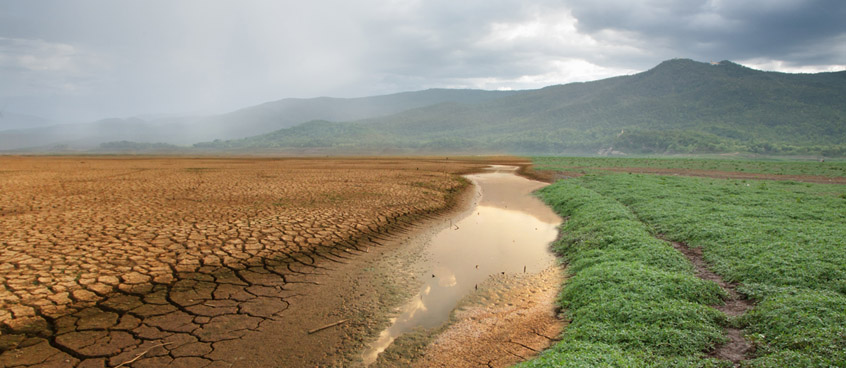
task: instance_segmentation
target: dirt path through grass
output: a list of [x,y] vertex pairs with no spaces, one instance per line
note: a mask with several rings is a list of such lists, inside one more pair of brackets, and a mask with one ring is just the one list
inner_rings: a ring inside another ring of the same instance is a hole
[[[715,363],[753,367],[789,366],[794,367],[841,366],[844,361],[844,331],[846,311],[844,300],[844,209],[846,196],[842,185],[799,183],[792,181],[759,181],[595,172],[582,177],[557,182],[549,197],[566,215],[590,208],[582,222],[573,214],[567,223],[574,233],[573,242],[562,244],[562,248],[573,251],[568,268],[577,276],[570,276],[564,291],[577,290],[586,271],[578,268],[596,269],[595,263],[617,262],[616,267],[641,259],[663,267],[666,263],[654,261],[661,248],[657,246],[648,253],[628,255],[636,242],[650,243],[657,235],[676,244],[661,242],[688,265],[680,271],[718,290],[719,299],[700,299],[701,308],[687,319],[674,318],[683,328],[707,317],[710,323],[687,344],[691,365]],[[627,334],[621,345],[637,352],[662,348],[681,339],[672,337],[651,346],[639,343],[627,345],[631,340]],[[597,338],[596,327],[588,334],[577,334],[583,326],[575,316],[564,336]],[[549,356],[560,362],[571,351],[584,355],[575,343],[557,345],[559,354]],[[569,311],[587,321],[608,301],[586,310],[584,315],[570,306]],[[572,294],[565,302],[578,306],[592,294]],[[642,315],[664,313],[657,305],[643,310]],[[581,236],[604,241],[607,245],[582,240]],[[643,228],[636,235],[625,223]],[[752,306],[736,294],[755,302]],[[607,231],[600,226],[604,220],[609,227]],[[612,334],[606,341],[618,342]],[[655,335],[645,335],[643,341],[648,341]],[[566,191],[584,192],[575,196]],[[605,275],[589,273],[597,279]],[[652,329],[655,323],[642,325]],[[601,206],[590,201],[608,203]]]
[[[723,305],[714,305],[713,307],[730,317],[738,317],[754,306],[753,302],[745,298],[736,291],[737,284],[724,281],[720,276],[711,271],[703,258],[702,249],[677,242],[671,242],[674,248],[686,256],[694,266],[696,276],[702,279],[712,281],[718,284],[722,289],[726,291],[729,297]],[[729,341],[716,347],[708,356],[733,362],[738,367],[740,362],[748,359],[753,347],[751,343],[743,336],[742,329],[731,326],[725,326],[725,334]]]

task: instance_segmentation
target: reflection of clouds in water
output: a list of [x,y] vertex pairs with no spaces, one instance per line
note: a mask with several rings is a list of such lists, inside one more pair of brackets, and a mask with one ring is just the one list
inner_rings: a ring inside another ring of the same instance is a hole
[[392,327],[384,330],[380,333],[379,338],[372,344],[371,349],[364,354],[363,359],[366,365],[371,364],[377,360],[379,354],[385,350],[393,341],[395,338],[395,332],[393,326],[396,326],[395,322],[398,320],[395,318],[391,318],[390,321]]
[[446,277],[443,277],[439,279],[438,284],[439,286],[444,287],[452,287],[457,285],[456,276],[451,274]]
[[485,169],[486,174],[487,173],[505,173],[514,174],[518,168],[519,167],[507,165],[490,165],[489,167]]
[[395,339],[395,338],[403,333],[405,329],[414,324],[413,321],[417,315],[428,311],[424,301],[424,297],[430,294],[432,290],[431,285],[426,285],[418,294],[402,307],[400,316],[390,319],[390,323],[391,327],[383,330],[376,341],[372,344],[370,349],[363,355],[363,360],[366,366],[371,364],[377,360],[379,354],[385,350]]
[[425,304],[423,297],[431,292],[431,286],[427,285],[421,293],[416,297],[411,300],[404,308],[404,313],[399,317],[402,322],[406,322],[414,319],[415,315],[421,312],[426,312],[428,309]]
[[[438,286],[443,287],[453,287],[457,285],[457,281],[456,276],[451,270],[445,267],[436,267],[435,272]],[[427,285],[427,288],[430,289],[432,287]]]

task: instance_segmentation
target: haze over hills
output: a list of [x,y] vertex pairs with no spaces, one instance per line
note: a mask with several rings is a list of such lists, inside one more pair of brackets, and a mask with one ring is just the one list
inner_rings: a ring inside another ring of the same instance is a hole
[[[846,157],[846,72],[799,74],[757,71],[728,61],[713,64],[673,58],[643,73],[589,82],[552,86],[536,90],[504,92],[440,89],[352,99],[321,98],[280,100],[216,116],[198,118],[130,119],[109,120],[83,125],[0,132],[0,146],[7,149],[61,143],[89,147],[101,144],[97,151],[116,152],[149,152],[175,150],[198,152],[248,152],[255,151],[343,153],[419,153],[442,152],[539,154],[584,153],[631,153],[636,154],[744,152],[780,154],[817,154]],[[41,140],[37,145],[25,138],[35,136]],[[185,145],[195,143],[192,147],[176,147],[169,144]],[[11,139],[17,146],[6,146]]]
[[517,93],[512,91],[494,91],[447,89],[428,90],[358,98],[333,98],[325,97],[306,99],[285,99],[262,104],[219,115],[199,117],[182,117],[106,119],[84,124],[67,124],[46,126],[42,123],[36,128],[22,129],[25,124],[19,124],[0,131],[0,150],[20,149],[34,147],[36,151],[57,146],[81,149],[93,148],[104,142],[123,141],[185,145],[217,139],[234,139],[261,134],[279,129],[291,127],[312,120],[345,121],[369,118],[396,113],[410,109],[445,102],[474,103]]
[[45,126],[55,124],[47,119],[35,116],[23,114],[18,114],[6,111],[0,111],[0,131],[7,130],[31,128]]
[[385,150],[532,153],[538,154],[615,152],[638,153],[698,153],[738,151],[783,154],[803,154],[846,155],[846,72],[810,74],[792,74],[758,71],[727,61],[712,64],[683,59],[668,60],[643,73],[591,82],[552,86],[476,103],[445,103],[409,110],[393,115],[345,123],[314,121],[298,126],[240,140],[197,144],[199,148],[214,149],[322,148],[332,151],[357,150]]

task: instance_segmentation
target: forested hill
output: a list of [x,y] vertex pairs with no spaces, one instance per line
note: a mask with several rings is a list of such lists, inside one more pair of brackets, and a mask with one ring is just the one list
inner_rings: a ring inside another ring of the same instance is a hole
[[33,152],[43,151],[45,146],[57,146],[81,149],[88,149],[101,145],[97,151],[104,150],[118,152],[133,151],[140,147],[160,147],[164,144],[189,144],[217,139],[226,140],[252,136],[294,126],[316,119],[332,121],[349,121],[393,114],[415,108],[446,102],[468,104],[511,95],[519,92],[448,89],[431,89],[427,90],[357,98],[338,98],[322,97],[305,99],[289,98],[265,103],[218,115],[150,118],[104,119],[97,122],[55,125],[33,122],[32,119],[14,125],[14,116],[3,119],[4,125],[0,127],[0,151],[28,149]]
[[194,146],[205,149],[235,149],[318,148],[337,151],[356,150],[444,151],[530,153],[590,153],[615,151],[629,153],[699,153],[740,151],[764,153],[846,155],[846,72],[810,74],[793,74],[758,71],[727,61],[712,64],[683,59],[666,61],[643,73],[591,82],[552,86],[537,90],[519,92],[499,98],[443,103],[409,110],[388,116],[343,123],[316,121],[262,135],[242,139],[198,144]]

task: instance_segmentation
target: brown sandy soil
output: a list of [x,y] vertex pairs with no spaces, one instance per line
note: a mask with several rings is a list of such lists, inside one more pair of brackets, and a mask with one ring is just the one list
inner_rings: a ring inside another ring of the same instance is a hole
[[[229,366],[288,365],[293,362],[313,362],[317,365],[343,365],[358,336],[378,330],[367,317],[397,303],[392,281],[366,265],[374,250],[396,238],[415,223],[442,213],[455,203],[455,195],[464,185],[454,174],[477,170],[485,159],[266,159],[50,157],[1,157],[0,162],[0,310],[0,366]],[[310,335],[308,330],[345,319],[350,321]],[[279,346],[296,346],[290,353]]]
[[495,278],[480,288],[480,294],[472,297],[454,312],[450,326],[436,337],[425,349],[423,354],[410,365],[416,367],[507,367],[534,356],[554,343],[564,327],[564,322],[555,315],[555,301],[565,273],[559,266],[551,266],[544,271],[533,275],[505,275]]

